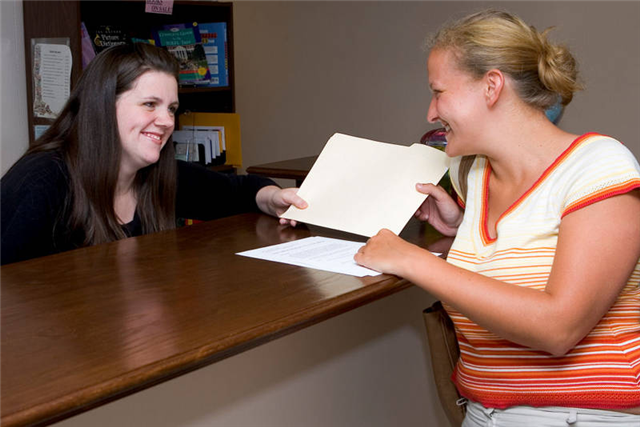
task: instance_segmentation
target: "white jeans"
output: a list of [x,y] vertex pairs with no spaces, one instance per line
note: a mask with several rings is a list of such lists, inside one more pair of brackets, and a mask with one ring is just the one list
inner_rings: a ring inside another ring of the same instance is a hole
[[486,408],[479,403],[468,401],[467,406],[467,412],[462,427],[596,427],[607,426],[630,427],[640,427],[640,415],[627,414],[614,411],[574,408],[552,407],[537,408],[526,406],[516,406],[503,409]]

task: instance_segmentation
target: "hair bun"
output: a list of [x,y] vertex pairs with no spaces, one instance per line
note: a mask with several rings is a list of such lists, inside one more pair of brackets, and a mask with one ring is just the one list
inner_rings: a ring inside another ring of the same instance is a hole
[[566,46],[549,42],[547,35],[553,28],[548,28],[543,33],[538,33],[540,42],[540,52],[538,62],[538,73],[540,80],[545,89],[560,96],[562,100],[562,105],[566,105],[572,100],[574,92],[581,89],[581,85],[577,81],[578,72],[576,61]]

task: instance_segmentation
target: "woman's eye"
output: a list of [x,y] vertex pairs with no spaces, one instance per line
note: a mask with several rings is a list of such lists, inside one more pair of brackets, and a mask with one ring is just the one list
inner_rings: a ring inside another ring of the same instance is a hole
[[145,102],[143,105],[149,108],[153,108],[155,107],[155,103],[153,102]]
[[175,107],[169,107],[169,112],[174,116],[177,111],[177,107],[173,106]]

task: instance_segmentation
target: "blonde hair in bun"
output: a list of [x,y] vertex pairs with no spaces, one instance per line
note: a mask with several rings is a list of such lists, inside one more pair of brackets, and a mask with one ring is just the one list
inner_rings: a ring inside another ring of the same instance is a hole
[[427,47],[431,49],[451,49],[457,57],[459,67],[477,78],[482,78],[490,69],[498,69],[510,77],[515,83],[516,89],[521,99],[526,103],[538,109],[545,110],[561,100],[562,106],[570,103],[575,92],[583,88],[578,81],[577,63],[565,45],[552,43],[547,36],[551,29],[540,32],[516,16],[505,11],[485,10],[471,15],[446,25],[427,41]]

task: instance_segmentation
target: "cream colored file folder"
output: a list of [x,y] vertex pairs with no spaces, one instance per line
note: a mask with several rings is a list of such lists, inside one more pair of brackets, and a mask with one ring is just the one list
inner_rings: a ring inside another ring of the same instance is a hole
[[281,217],[370,237],[381,229],[386,227],[398,235],[426,197],[415,189],[417,183],[438,183],[448,168],[449,160],[445,153],[434,148],[420,144],[405,146],[375,141],[336,133],[329,140],[297,193],[309,203],[308,208],[301,210],[292,206]]

